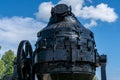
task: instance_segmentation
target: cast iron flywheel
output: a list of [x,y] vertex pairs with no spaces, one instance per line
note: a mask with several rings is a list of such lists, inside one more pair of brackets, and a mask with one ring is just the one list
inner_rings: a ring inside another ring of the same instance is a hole
[[24,41],[21,41],[18,47],[17,56],[17,64],[18,78],[20,80],[30,80],[31,79],[32,69],[32,58],[33,52],[30,42],[26,40],[22,40]]

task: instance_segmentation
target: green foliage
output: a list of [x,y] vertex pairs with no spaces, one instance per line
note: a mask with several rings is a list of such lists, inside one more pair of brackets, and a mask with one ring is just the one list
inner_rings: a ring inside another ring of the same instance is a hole
[[11,50],[9,50],[6,52],[5,53],[2,57],[2,59],[4,62],[5,69],[4,73],[4,77],[6,75],[12,75],[13,73],[13,65],[14,67],[13,63],[15,56],[13,51]]
[[5,70],[4,61],[2,60],[0,60],[0,79],[1,79]]
[[94,80],[98,80],[98,79],[95,75],[93,79]]
[[5,65],[11,63],[13,63],[15,56],[13,51],[11,50],[9,50],[6,52],[5,53],[2,57],[2,59],[5,63]]

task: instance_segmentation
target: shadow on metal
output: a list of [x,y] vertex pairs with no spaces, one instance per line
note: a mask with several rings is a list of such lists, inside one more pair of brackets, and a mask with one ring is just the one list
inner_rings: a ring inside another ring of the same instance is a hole
[[101,74],[102,80],[106,80],[106,65],[107,59],[106,55],[99,55],[97,51],[93,32],[92,32],[84,27],[77,19],[71,11],[71,7],[66,5],[67,4],[59,4],[57,5],[51,9],[51,17],[49,22],[47,26],[40,31],[39,31],[37,35],[38,39],[35,45],[36,47],[34,51],[32,49],[30,42],[26,40],[21,41],[18,47],[17,56],[14,63],[14,71],[13,80],[92,80],[95,74],[96,68],[100,66],[101,66]]

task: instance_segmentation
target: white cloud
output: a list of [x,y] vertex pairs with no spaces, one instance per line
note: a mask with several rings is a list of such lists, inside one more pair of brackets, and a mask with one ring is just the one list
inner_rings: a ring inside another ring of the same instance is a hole
[[52,2],[44,2],[40,4],[39,7],[38,12],[35,13],[37,19],[42,19],[43,21],[47,21],[47,23],[49,19],[51,14],[51,8],[54,6]]
[[[51,15],[50,11],[51,13],[51,8],[56,5],[51,2],[44,2],[40,4],[38,10],[39,11],[35,13],[36,18],[44,21],[48,22],[49,19]],[[69,5],[67,6],[72,6],[72,10],[76,16],[79,16],[80,14],[80,9],[82,8],[84,1],[85,0],[60,0],[57,4],[63,3]]]
[[83,8],[81,11],[81,15],[80,16],[85,19],[90,19],[99,20],[107,22],[114,22],[118,17],[113,8],[108,7],[108,5],[103,3],[100,4],[95,7],[94,6],[86,7],[88,6],[84,7]]
[[[97,20],[99,20],[103,22],[115,22],[117,20],[118,16],[115,12],[114,9],[114,8],[109,7],[108,4],[104,4],[104,3],[99,4],[96,6],[90,5],[92,6],[87,6],[83,5],[85,4],[85,1],[87,1],[91,3],[92,3],[93,0],[61,0],[56,4],[64,3],[68,5],[69,7],[71,4],[72,8],[72,12],[77,16],[75,17],[86,19],[92,21],[90,20],[94,20],[97,24]],[[40,4],[39,7],[38,11],[39,12],[35,13],[37,18],[40,19],[45,20],[43,21],[47,21],[49,20],[51,7],[55,5],[51,2],[44,2]]]
[[97,26],[97,22],[95,20],[91,20],[91,22],[90,23],[86,23],[84,26],[87,28],[90,28],[94,26]]
[[32,18],[26,17],[27,18],[17,17],[6,18],[8,17],[0,19],[0,45],[2,46],[2,50],[6,51],[8,49],[15,49],[13,50],[17,49],[18,43],[22,40],[30,40],[32,42],[34,41],[35,43],[37,36],[37,32],[41,30],[41,27],[42,29],[45,25],[42,23],[37,21]]

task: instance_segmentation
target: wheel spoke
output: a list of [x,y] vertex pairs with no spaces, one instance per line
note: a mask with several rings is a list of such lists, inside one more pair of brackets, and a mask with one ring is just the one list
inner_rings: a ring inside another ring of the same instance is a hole
[[29,47],[28,43],[25,43],[25,51],[26,57],[28,55],[29,51]]

